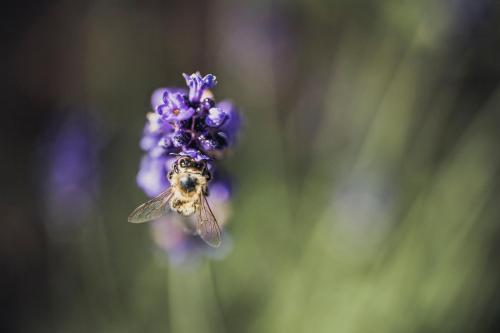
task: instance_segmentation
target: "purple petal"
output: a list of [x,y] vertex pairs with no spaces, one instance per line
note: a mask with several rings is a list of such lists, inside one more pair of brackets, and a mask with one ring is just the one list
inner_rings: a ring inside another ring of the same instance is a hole
[[228,117],[228,115],[220,108],[216,108],[214,107],[210,109],[205,121],[206,124],[211,127],[217,127],[221,125]]
[[203,79],[203,88],[206,89],[210,89],[216,86],[217,82],[216,78],[217,77],[212,74],[207,74]]
[[193,108],[180,109],[174,108],[176,109],[168,110],[168,111],[165,115],[165,120],[170,121],[180,121],[185,120],[190,118],[194,115],[195,111]]
[[163,96],[169,90],[166,88],[159,88],[155,90],[154,91],[151,96],[151,106],[153,110],[156,110],[158,107],[159,106],[165,103]]
[[189,88],[189,100],[192,102],[200,102],[201,97],[205,89],[209,89],[215,86],[217,82],[215,76],[211,74],[207,74],[203,78],[199,72],[197,72],[188,76],[187,74],[183,73],[183,76]]
[[210,158],[204,154],[197,150],[191,149],[187,149],[182,151],[178,154],[181,156],[187,156],[192,158],[196,160],[197,161],[206,160],[210,160]]

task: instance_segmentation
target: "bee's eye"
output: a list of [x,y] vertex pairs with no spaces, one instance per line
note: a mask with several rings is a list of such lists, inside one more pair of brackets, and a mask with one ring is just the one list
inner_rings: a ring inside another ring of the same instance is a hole
[[185,167],[186,165],[186,159],[184,158],[180,160],[179,163],[181,167]]

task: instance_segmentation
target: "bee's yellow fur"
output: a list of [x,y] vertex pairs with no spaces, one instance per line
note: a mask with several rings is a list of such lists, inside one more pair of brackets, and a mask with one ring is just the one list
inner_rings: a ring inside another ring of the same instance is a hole
[[172,193],[172,197],[170,201],[170,208],[182,215],[187,216],[194,214],[198,209],[200,204],[199,200],[202,195],[207,193],[207,186],[209,175],[205,163],[197,163],[191,159],[187,158],[181,158],[176,163],[173,170],[169,173],[168,177],[171,184]]
[[[182,215],[187,216],[191,215],[196,212],[199,206],[199,199],[201,194],[206,191],[207,181],[205,177],[197,173],[181,172],[177,173],[173,172],[170,178],[171,186],[173,192],[170,204],[171,209]],[[184,177],[190,177],[196,181],[196,185],[193,191],[189,192],[184,190],[179,182]]]

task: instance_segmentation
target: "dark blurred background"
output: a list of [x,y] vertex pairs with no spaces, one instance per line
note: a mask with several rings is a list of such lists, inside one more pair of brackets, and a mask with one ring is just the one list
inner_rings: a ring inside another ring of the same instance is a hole
[[[500,2],[491,0],[387,1],[134,1],[29,1],[5,3],[1,12],[2,36],[1,200],[2,228],[0,235],[1,332],[495,332],[500,331],[499,199],[500,17]],[[155,243],[150,226],[126,224],[127,214],[146,197],[134,183],[141,155],[139,143],[152,92],[158,87],[184,85],[181,73],[198,71],[217,74],[216,97],[232,99],[240,108],[246,122],[238,145],[221,164],[233,177],[232,213],[226,228],[231,236],[231,245],[222,258],[201,257],[195,262],[174,264]]]

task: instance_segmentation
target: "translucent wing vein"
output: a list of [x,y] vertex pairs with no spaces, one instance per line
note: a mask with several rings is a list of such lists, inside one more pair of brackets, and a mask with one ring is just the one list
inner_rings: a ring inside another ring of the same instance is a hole
[[221,232],[218,225],[216,220],[210,208],[207,200],[205,196],[201,194],[199,199],[200,205],[198,212],[197,227],[197,231],[200,236],[205,242],[211,246],[216,247],[220,246],[221,240]]
[[154,220],[166,214],[166,206],[172,196],[172,191],[170,188],[160,194],[156,197],[150,200],[136,208],[128,217],[128,221],[134,223],[140,223],[149,221]]

